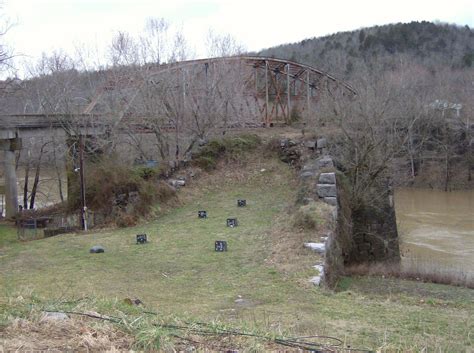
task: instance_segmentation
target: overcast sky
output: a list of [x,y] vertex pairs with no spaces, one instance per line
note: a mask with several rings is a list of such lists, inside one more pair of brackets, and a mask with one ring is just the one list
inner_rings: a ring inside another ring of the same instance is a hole
[[145,21],[148,17],[164,17],[182,30],[197,56],[205,56],[204,43],[209,27],[218,33],[227,33],[233,36],[249,50],[255,50],[322,35],[376,25],[417,20],[439,21],[474,27],[474,0],[452,0],[448,1],[432,0],[330,0],[326,1],[314,0],[261,1],[256,0],[64,0],[3,0],[3,13],[14,25],[8,33],[6,40],[16,53],[22,54],[26,57],[36,58],[43,52],[61,49],[71,51],[77,43],[85,43],[90,47],[104,48],[109,43],[114,33],[120,29],[136,35],[143,30]]

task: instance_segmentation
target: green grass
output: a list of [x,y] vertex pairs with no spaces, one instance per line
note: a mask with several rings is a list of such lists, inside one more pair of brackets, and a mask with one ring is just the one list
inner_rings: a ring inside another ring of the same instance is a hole
[[[4,323],[11,319],[12,314],[28,315],[29,311],[8,304],[20,294],[27,299],[30,292],[43,303],[58,303],[82,297],[105,299],[101,304],[94,304],[97,311],[113,314],[119,310],[132,316],[139,314],[139,308],[124,309],[121,300],[125,298],[140,298],[148,309],[158,312],[162,318],[170,316],[206,321],[217,321],[238,327],[249,327],[267,332],[301,335],[334,335],[353,347],[375,349],[381,348],[387,351],[418,351],[423,349],[456,352],[474,348],[474,292],[468,289],[375,277],[354,277],[341,280],[338,291],[331,292],[305,284],[312,272],[307,267],[307,260],[302,261],[301,268],[292,272],[283,272],[267,259],[278,259],[273,234],[281,229],[290,229],[292,222],[283,216],[296,197],[296,188],[290,181],[294,176],[286,166],[275,161],[261,159],[245,166],[216,171],[189,188],[181,190],[182,205],[156,220],[133,228],[105,230],[87,234],[70,234],[24,243],[18,242],[14,231],[6,226],[0,226],[0,284]],[[228,240],[229,252],[215,253],[214,240]],[[147,233],[151,241],[146,245],[134,245],[137,233]],[[233,229],[225,227],[226,217],[238,217],[240,225]],[[89,248],[97,244],[105,246],[105,254],[89,254]],[[149,335],[162,335],[160,332],[142,330],[137,337],[143,341]],[[249,205],[245,208],[236,208],[237,198],[246,198]],[[209,219],[197,219],[197,210],[208,210]],[[245,303],[234,302],[241,295]]]

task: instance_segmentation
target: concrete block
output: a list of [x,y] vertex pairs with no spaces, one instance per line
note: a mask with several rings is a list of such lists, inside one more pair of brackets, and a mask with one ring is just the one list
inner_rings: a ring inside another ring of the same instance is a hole
[[326,247],[324,243],[315,243],[311,242],[309,243],[304,243],[304,247],[308,248],[318,253],[323,254],[325,253],[326,249]]
[[321,173],[319,177],[319,183],[322,184],[336,184],[336,176],[334,172],[330,173]]
[[337,190],[336,185],[332,184],[317,184],[316,188],[318,196],[322,198],[329,197],[337,197]]
[[318,160],[318,167],[319,169],[324,168],[332,168],[334,167],[334,163],[331,157],[327,156],[325,156]]
[[15,131],[13,130],[2,130],[4,129],[0,130],[0,139],[11,139],[15,138]]

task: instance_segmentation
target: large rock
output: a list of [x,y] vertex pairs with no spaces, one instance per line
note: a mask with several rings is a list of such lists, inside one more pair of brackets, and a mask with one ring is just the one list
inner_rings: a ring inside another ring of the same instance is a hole
[[317,189],[317,193],[320,198],[331,197],[337,197],[337,189],[336,185],[332,184],[317,184],[316,189]]
[[322,184],[336,184],[336,176],[334,172],[330,173],[321,173],[319,177],[319,183]]

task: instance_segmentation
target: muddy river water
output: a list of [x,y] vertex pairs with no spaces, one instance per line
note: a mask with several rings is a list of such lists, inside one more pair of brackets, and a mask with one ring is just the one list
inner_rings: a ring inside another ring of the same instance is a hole
[[399,232],[401,238],[402,264],[417,262],[429,264],[430,266],[453,270],[459,270],[466,273],[474,273],[474,190],[447,192],[425,189],[415,189],[407,188],[396,190],[395,197],[396,214]]

